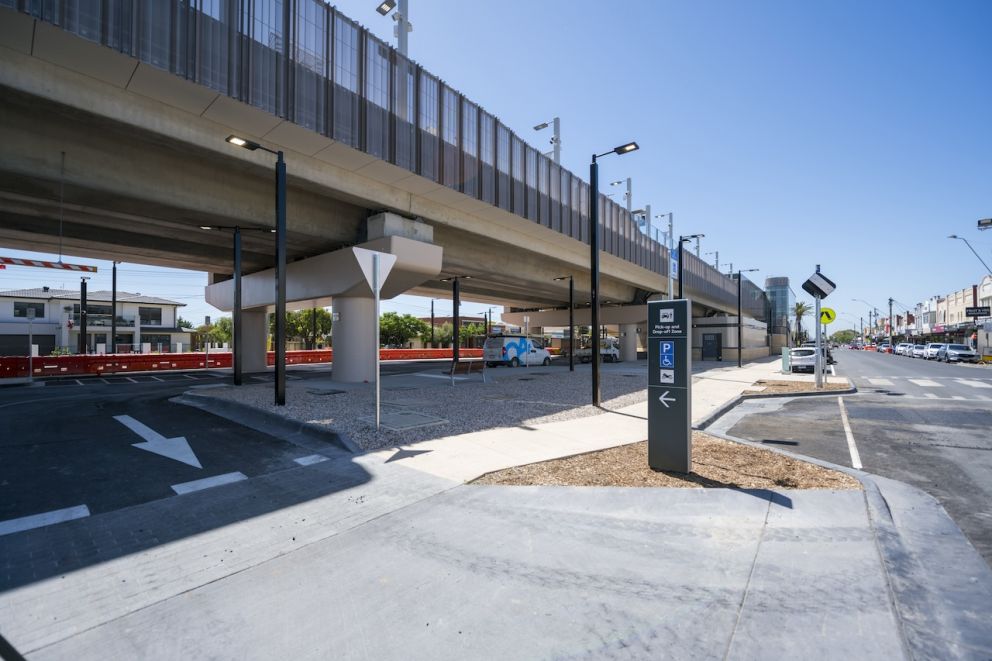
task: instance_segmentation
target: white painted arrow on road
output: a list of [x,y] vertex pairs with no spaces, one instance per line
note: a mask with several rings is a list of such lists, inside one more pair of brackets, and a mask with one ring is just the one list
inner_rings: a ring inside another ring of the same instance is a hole
[[189,465],[198,468],[203,468],[185,437],[166,438],[130,416],[122,415],[113,418],[144,439],[145,442],[132,444],[133,446]]
[[665,391],[659,398],[660,402],[665,405],[666,408],[670,408],[669,402],[674,403],[677,401],[674,397],[669,397],[669,391]]

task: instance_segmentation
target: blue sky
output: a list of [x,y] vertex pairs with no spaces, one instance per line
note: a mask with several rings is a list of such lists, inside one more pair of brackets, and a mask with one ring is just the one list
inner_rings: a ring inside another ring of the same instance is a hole
[[[838,312],[856,317],[867,312],[859,297],[882,307],[890,296],[907,304],[979,282],[984,268],[962,242],[944,238],[953,233],[967,237],[987,262],[992,263],[992,232],[978,233],[975,220],[992,215],[992,2],[784,2],[606,2],[587,0],[502,0],[496,1],[410,0],[414,30],[410,37],[411,56],[540,147],[551,136],[529,128],[558,114],[562,119],[563,165],[586,178],[590,154],[636,138],[640,152],[601,160],[601,182],[632,176],[635,208],[650,203],[656,213],[675,211],[676,233],[705,233],[703,252],[718,250],[722,267],[760,268],[752,279],[788,275],[796,292],[818,262],[839,288],[828,301]],[[136,284],[121,287],[183,299],[191,319],[218,313],[194,299],[203,277],[132,274]],[[374,0],[342,0],[337,7],[392,43],[392,20],[377,15]],[[430,301],[404,297],[390,306],[400,311],[427,315]],[[27,286],[25,269],[17,269],[18,286]],[[438,303],[438,314],[451,308],[447,301]]]

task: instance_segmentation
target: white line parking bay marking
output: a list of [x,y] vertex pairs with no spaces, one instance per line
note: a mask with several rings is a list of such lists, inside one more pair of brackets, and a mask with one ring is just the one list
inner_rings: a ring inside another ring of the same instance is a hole
[[855,442],[844,403],[843,397],[838,397],[838,399],[842,421],[852,462],[852,467],[859,470],[863,468]]

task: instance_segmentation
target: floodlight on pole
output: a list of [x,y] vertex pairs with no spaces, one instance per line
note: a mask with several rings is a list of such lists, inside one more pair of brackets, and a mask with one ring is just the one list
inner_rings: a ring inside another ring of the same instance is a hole
[[382,15],[385,16],[396,7],[396,0],[385,0],[377,6],[376,11]]
[[590,210],[589,219],[590,265],[591,278],[590,287],[592,358],[592,405],[599,406],[601,401],[600,380],[600,367],[601,357],[599,348],[600,340],[599,315],[599,207],[598,200],[599,192],[597,159],[612,153],[622,155],[635,151],[639,148],[636,142],[629,142],[604,153],[592,155],[590,166]]
[[535,131],[541,131],[551,126],[553,129],[553,135],[551,141],[553,148],[551,153],[555,164],[560,166],[561,146],[560,123],[560,118],[556,116],[549,122],[543,122],[533,127]]

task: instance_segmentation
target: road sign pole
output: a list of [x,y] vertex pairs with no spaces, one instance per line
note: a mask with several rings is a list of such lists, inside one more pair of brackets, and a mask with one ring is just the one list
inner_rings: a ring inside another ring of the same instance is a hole
[[687,300],[648,301],[648,462],[651,469],[687,473],[691,472],[691,303]]
[[815,317],[817,321],[816,326],[816,339],[815,344],[816,348],[815,371],[815,385],[816,389],[821,389],[823,385],[822,374],[822,359],[821,354],[822,322],[820,321],[821,311],[821,300],[819,296],[815,296]]

